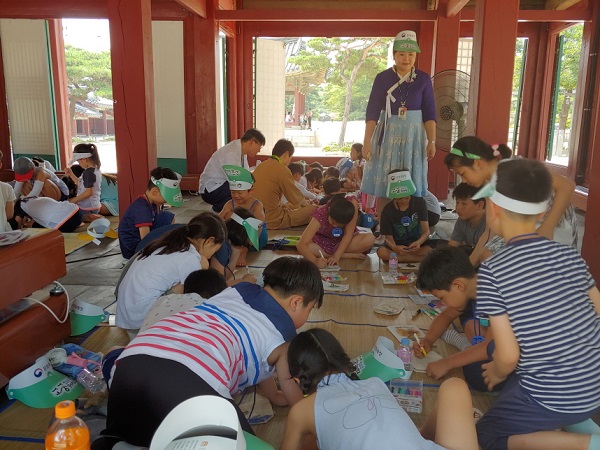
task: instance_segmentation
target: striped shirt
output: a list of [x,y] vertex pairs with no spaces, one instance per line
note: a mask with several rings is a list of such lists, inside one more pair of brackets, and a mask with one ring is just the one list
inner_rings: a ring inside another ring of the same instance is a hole
[[522,387],[536,400],[547,409],[562,413],[585,413],[600,407],[600,319],[587,292],[596,285],[583,258],[572,248],[538,236],[511,242],[480,266],[477,287],[477,312],[495,316],[507,314],[520,348],[520,357],[516,368]]
[[266,360],[277,347],[290,340],[296,335],[293,321],[284,309],[268,292],[256,285],[248,283],[239,283],[191,309],[165,318],[137,336],[126,348],[119,359],[129,356],[142,354],[175,361],[181,363],[199,376],[221,395],[227,398],[249,386],[255,385],[271,376],[274,369]]

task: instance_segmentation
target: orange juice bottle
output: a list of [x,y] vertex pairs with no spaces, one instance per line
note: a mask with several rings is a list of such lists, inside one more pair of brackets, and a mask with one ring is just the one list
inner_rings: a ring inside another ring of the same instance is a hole
[[90,435],[86,424],[76,414],[75,404],[71,401],[65,401],[58,403],[55,407],[55,419],[50,426],[47,432],[45,440],[45,450],[90,450]]

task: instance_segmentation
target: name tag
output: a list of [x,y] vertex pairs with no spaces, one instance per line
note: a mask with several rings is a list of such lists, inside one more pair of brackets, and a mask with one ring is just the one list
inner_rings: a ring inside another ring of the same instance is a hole
[[398,113],[398,118],[402,120],[406,120],[407,114],[407,108],[405,107],[400,107]]

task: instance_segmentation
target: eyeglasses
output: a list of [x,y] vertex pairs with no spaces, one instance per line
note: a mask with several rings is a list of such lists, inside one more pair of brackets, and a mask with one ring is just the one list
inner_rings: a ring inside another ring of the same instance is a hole
[[262,144],[258,141],[255,139],[254,138],[254,142],[259,145],[259,146],[261,150],[264,146],[264,144]]

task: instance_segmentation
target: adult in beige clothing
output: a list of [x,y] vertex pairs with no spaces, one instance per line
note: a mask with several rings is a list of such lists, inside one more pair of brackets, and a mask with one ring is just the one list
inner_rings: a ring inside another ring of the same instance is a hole
[[[253,191],[254,196],[264,204],[267,225],[267,229],[278,229],[306,225],[310,221],[312,211],[317,207],[308,203],[301,192],[295,185],[295,181],[288,167],[295,149],[290,140],[280,139],[273,148],[271,157],[259,165],[253,172],[255,180]],[[280,202],[283,194],[289,202],[284,205]]]

